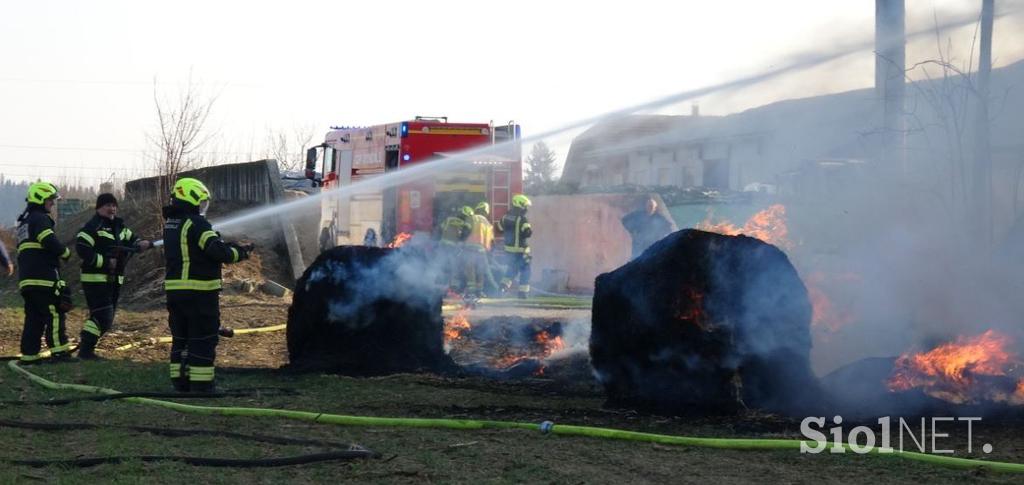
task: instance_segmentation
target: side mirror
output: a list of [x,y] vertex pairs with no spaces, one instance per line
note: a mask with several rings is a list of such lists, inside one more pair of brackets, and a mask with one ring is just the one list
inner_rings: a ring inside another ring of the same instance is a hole
[[315,170],[315,166],[317,161],[317,147],[312,147],[307,149],[306,156],[306,162],[305,167],[307,174]]

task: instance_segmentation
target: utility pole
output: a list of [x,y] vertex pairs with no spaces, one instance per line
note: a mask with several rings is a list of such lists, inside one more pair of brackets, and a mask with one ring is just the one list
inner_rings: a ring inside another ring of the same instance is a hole
[[875,31],[875,85],[876,97],[881,100],[882,107],[881,142],[879,159],[882,164],[882,173],[891,175],[905,172],[905,125],[904,121],[905,77],[906,54],[905,49],[905,0],[876,0]]
[[979,59],[976,90],[977,100],[975,114],[974,158],[973,183],[975,218],[978,224],[978,235],[985,248],[991,248],[994,241],[994,229],[992,195],[992,168],[989,112],[991,57],[994,11],[994,0],[982,0]]

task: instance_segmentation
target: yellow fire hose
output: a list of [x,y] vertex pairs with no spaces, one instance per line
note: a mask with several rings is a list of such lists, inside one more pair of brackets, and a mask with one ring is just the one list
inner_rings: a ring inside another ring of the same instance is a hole
[[[675,436],[595,427],[567,425],[557,425],[547,421],[540,424],[504,421],[356,416],[269,408],[224,407],[192,405],[141,397],[130,397],[122,400],[135,403],[161,407],[188,414],[257,417],[273,417],[329,424],[358,426],[437,428],[466,430],[477,429],[508,429],[539,430],[544,433],[569,436],[581,436],[656,443],[672,445],[744,450],[799,450],[801,442],[814,447],[815,442],[792,439],[734,439]],[[915,452],[902,451],[875,447],[870,452],[887,456],[895,456],[947,467],[972,469],[977,468],[1000,472],[1024,473],[1024,464],[952,457]],[[23,369],[14,361],[10,361],[7,367],[46,388],[56,390],[72,390],[84,392],[106,394],[119,394],[116,390],[95,386],[53,382]],[[842,444],[845,449],[850,450],[849,444]]]
[[[168,343],[172,343],[172,337],[155,337],[142,340],[123,345],[115,348],[114,351],[122,351],[147,345],[152,345]],[[271,326],[250,328],[236,329],[232,330],[234,335],[253,333],[278,331],[287,329],[287,324],[280,324]]]

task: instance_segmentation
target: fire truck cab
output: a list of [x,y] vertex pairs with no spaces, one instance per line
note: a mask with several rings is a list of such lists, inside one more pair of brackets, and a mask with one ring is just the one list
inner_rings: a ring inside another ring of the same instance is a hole
[[[501,218],[508,211],[511,196],[522,191],[522,170],[519,126],[513,123],[496,127],[490,123],[449,123],[446,117],[430,118],[416,116],[413,120],[366,127],[332,127],[322,144],[307,150],[306,175],[325,192],[351,186],[351,191],[321,198],[320,250],[340,245],[360,245],[376,239],[377,245],[383,246],[400,234],[436,233],[442,220],[463,205],[475,206],[484,200],[490,204],[492,222]],[[468,158],[471,163],[461,163],[455,168],[396,183],[366,184],[367,188],[358,188],[359,182],[420,164],[428,164],[448,156],[494,144],[484,155],[458,155]],[[322,175],[317,179],[317,167]]]

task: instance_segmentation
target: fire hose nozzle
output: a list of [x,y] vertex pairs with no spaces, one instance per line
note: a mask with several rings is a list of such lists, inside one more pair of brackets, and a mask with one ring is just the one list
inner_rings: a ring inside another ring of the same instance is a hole
[[229,327],[221,327],[218,331],[218,335],[225,337],[230,338],[234,337],[234,333],[235,333],[233,329]]

